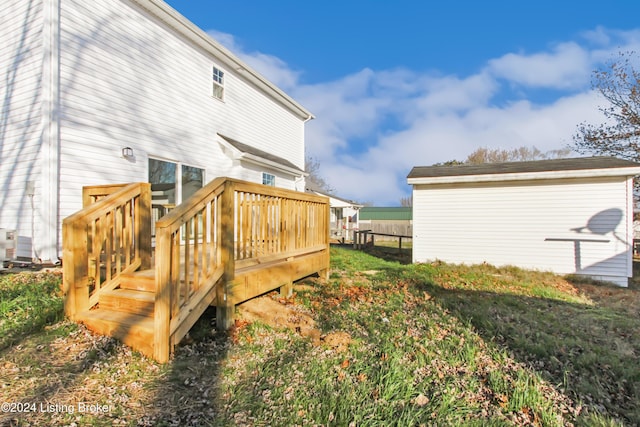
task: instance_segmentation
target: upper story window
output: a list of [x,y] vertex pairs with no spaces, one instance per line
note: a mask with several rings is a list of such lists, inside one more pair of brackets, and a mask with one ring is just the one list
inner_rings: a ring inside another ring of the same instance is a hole
[[213,97],[223,101],[224,87],[224,72],[218,68],[214,66],[212,74],[212,80],[213,86],[212,93]]
[[262,184],[265,185],[271,186],[275,186],[275,176],[271,174],[265,173],[263,173],[262,176]]

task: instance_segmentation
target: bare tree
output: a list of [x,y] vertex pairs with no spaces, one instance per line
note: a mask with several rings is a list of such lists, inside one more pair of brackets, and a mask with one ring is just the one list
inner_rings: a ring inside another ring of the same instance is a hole
[[570,148],[557,149],[544,152],[533,146],[531,147],[522,146],[517,148],[509,149],[492,149],[484,147],[479,148],[468,156],[464,163],[469,164],[478,164],[502,162],[517,161],[526,161],[551,159],[568,157],[572,151]]
[[575,150],[580,153],[588,153],[613,156],[634,161],[640,161],[640,72],[633,65],[634,52],[621,52],[618,58],[610,62],[602,69],[593,71],[592,86],[608,101],[608,105],[599,107],[608,122],[596,125],[585,123],[580,124],[574,138]]
[[412,196],[408,196],[406,197],[402,197],[400,200],[400,205],[403,207],[412,207],[413,205],[413,200]]
[[434,166],[451,166],[460,165],[464,164],[464,162],[457,160],[453,159],[455,160],[444,161],[446,162],[439,162],[432,165]]
[[315,157],[305,156],[305,171],[310,175],[306,178],[307,186],[313,190],[319,191],[324,193],[331,194],[336,190],[329,185],[326,181],[320,174],[320,162]]

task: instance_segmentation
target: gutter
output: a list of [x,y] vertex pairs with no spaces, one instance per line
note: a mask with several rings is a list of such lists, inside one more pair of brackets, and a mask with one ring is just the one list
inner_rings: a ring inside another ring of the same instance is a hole
[[282,172],[284,172],[296,177],[305,177],[310,174],[298,169],[294,169],[284,165],[247,153],[241,153],[240,155],[234,156],[239,160],[244,161],[262,166],[266,165]]
[[406,179],[409,185],[422,185],[468,183],[511,181],[546,180],[553,179],[584,178],[630,176],[640,175],[640,167],[626,167],[622,168],[592,169],[537,172],[511,173],[501,174],[461,175],[433,177],[415,177]]

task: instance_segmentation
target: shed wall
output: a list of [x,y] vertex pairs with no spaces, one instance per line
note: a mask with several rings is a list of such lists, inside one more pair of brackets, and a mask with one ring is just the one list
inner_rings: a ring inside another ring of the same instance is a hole
[[575,273],[589,275],[626,286],[626,278],[632,276],[631,259],[632,237],[630,230],[630,180],[624,177],[588,179],[573,179],[445,185],[414,185],[414,262],[424,262],[437,259],[447,262],[472,264],[485,262],[496,265],[514,265],[525,268],[551,271],[563,274]]

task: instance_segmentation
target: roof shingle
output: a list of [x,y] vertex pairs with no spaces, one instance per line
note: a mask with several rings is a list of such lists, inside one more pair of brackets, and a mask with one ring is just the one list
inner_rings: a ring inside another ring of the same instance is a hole
[[597,157],[575,158],[511,162],[479,164],[468,164],[449,166],[417,166],[412,169],[407,178],[422,178],[456,176],[485,175],[517,173],[562,171],[638,167],[640,164],[631,161],[610,157]]

